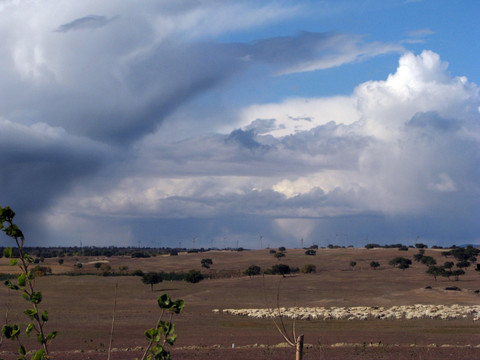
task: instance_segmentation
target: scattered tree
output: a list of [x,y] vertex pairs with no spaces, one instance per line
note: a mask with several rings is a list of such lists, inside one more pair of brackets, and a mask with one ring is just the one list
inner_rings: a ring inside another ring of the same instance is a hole
[[286,248],[282,246],[278,248],[278,251],[283,252],[287,251],[286,250]]
[[425,249],[424,248],[420,248],[418,253],[413,255],[414,259],[414,261],[419,262],[421,261],[425,253]]
[[163,280],[160,274],[155,272],[147,272],[149,273],[145,273],[142,277],[142,282],[147,285],[150,285],[151,287],[151,291],[153,291],[153,285],[157,284],[163,281]]
[[395,267],[398,265],[398,268],[404,270],[408,268],[409,268],[412,263],[413,262],[409,259],[404,257],[395,257],[395,258],[389,261],[389,265],[391,265]]
[[352,269],[353,270],[357,264],[357,262],[355,261],[350,261],[350,263],[349,264]]
[[429,256],[423,256],[420,261],[423,264],[427,266],[429,266],[436,265],[437,263],[435,259],[433,257]]
[[305,251],[305,254],[308,255],[312,256],[316,255],[316,250],[310,249],[309,249]]
[[433,276],[435,280],[436,282],[437,280],[437,276],[445,276],[446,274],[445,268],[442,266],[430,265],[426,271],[426,273]]
[[444,263],[444,268],[447,269],[452,269],[454,265],[454,262],[450,261],[448,261]]
[[275,258],[278,259],[279,259],[286,256],[285,253],[281,252],[276,252],[274,255]]
[[291,268],[287,265],[283,264],[278,264],[273,266],[269,269],[267,269],[266,273],[276,275],[282,275],[284,278],[286,274],[290,274],[292,272]]
[[456,281],[459,281],[459,276],[465,275],[465,271],[461,269],[457,269],[452,271],[452,276],[454,276]]
[[456,267],[460,268],[461,269],[465,268],[470,267],[471,263],[469,261],[465,260],[461,261],[460,261],[456,263]]
[[375,261],[371,261],[370,263],[370,267],[374,270],[380,266],[380,263]]
[[94,263],[95,270],[96,269],[97,269],[97,273],[100,268],[102,264],[101,262],[98,262]]
[[205,258],[201,260],[201,266],[205,268],[209,269],[212,264],[213,266],[213,262],[212,259],[209,258]]
[[244,274],[249,276],[251,278],[255,276],[255,275],[259,275],[261,273],[261,269],[259,266],[255,265],[250,265],[244,273]]

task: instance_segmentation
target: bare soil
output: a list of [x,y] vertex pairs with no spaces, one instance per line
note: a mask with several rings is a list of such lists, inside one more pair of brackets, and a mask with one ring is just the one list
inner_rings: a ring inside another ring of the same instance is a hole
[[[94,262],[107,261],[116,272],[120,266],[128,266],[128,271],[139,269],[145,271],[187,271],[195,268],[214,277],[195,284],[178,281],[164,282],[154,286],[154,292],[136,276],[102,276],[92,275],[76,276],[54,275],[37,278],[35,286],[43,292],[42,309],[48,309],[50,316],[48,327],[59,331],[59,335],[50,346],[54,359],[106,359],[117,285],[115,320],[114,324],[112,360],[134,359],[141,356],[142,348],[147,344],[142,333],[155,324],[159,315],[156,298],[166,291],[173,299],[182,298],[187,302],[183,313],[174,318],[178,340],[172,350],[173,359],[294,359],[294,349],[286,345],[271,321],[213,313],[212,309],[277,307],[277,295],[280,306],[385,306],[417,304],[455,304],[466,305],[479,304],[480,297],[474,291],[480,288],[480,274],[469,268],[459,282],[441,278],[436,281],[425,273],[426,267],[415,262],[410,269],[402,270],[388,266],[388,261],[397,256],[412,258],[417,251],[413,249],[403,252],[393,249],[320,249],[315,256],[306,256],[304,250],[287,250],[287,257],[277,260],[266,250],[236,252],[224,251],[135,259],[126,257],[98,258],[66,257],[64,264],[59,265],[56,259],[47,259],[43,265],[50,266],[55,274],[74,270],[74,262],[79,261],[85,265],[77,271],[95,273]],[[447,321],[436,319],[411,320],[321,321],[296,321],[297,332],[305,335],[306,349],[304,359],[480,359],[480,324],[467,318]],[[271,275],[253,277],[239,276],[249,265],[256,264],[264,269],[279,263],[301,268],[305,264],[316,264],[317,272],[313,274],[296,274],[285,277]],[[29,305],[17,293],[0,286],[0,304],[5,310],[5,316],[13,322],[25,323],[28,319],[21,313]],[[6,360],[14,359],[18,344],[2,339],[0,357]],[[440,250],[428,250],[425,255],[434,256],[439,264],[453,259],[441,257]],[[200,262],[201,258],[211,258],[214,264],[210,270],[201,269]],[[5,259],[0,259],[0,273],[12,272]],[[369,267],[370,261],[378,261],[382,265],[376,271]],[[462,291],[447,291],[444,287],[457,285]],[[351,260],[358,262],[354,269],[348,267]]]

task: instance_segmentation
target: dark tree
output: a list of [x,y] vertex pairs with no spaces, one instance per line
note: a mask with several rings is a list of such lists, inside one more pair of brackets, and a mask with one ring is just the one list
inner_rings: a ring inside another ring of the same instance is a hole
[[255,265],[250,265],[244,273],[250,277],[251,278],[255,276],[255,275],[259,275],[261,273],[261,269],[259,266]]
[[286,248],[282,246],[283,247],[279,247],[278,250],[278,251],[283,252],[287,251],[286,250]]
[[433,257],[429,256],[423,256],[420,261],[423,264],[427,266],[429,266],[436,265],[437,263],[435,259]]
[[205,268],[209,269],[212,264],[213,266],[213,262],[212,259],[209,258],[205,258],[201,260],[201,266]]
[[456,281],[459,281],[459,276],[464,275],[465,275],[465,271],[461,269],[457,269],[452,271],[452,275],[454,276]]
[[143,274],[142,279],[142,281],[143,283],[151,286],[151,291],[153,291],[153,285],[162,282],[163,280],[160,274],[155,272],[150,272]]
[[469,267],[472,264],[469,261],[465,260],[461,261],[460,261],[457,263],[456,264],[457,267],[462,269],[465,268]]
[[305,253],[307,255],[313,256],[316,255],[316,250],[310,249],[308,250],[306,250]]
[[279,259],[286,256],[285,253],[281,252],[276,252],[274,255],[275,258]]
[[454,265],[454,262],[450,261],[448,261],[444,263],[444,268],[447,269],[452,269]]
[[289,266],[284,264],[277,264],[279,265],[275,265],[270,269],[272,274],[278,274],[283,276],[284,278],[286,274],[290,274],[291,272],[291,270]]
[[435,280],[436,282],[437,280],[437,276],[445,276],[446,274],[445,268],[442,266],[431,265],[426,271],[426,273],[433,276]]
[[204,277],[200,271],[196,270],[191,270],[185,274],[185,281],[192,283],[197,283],[204,279]]
[[370,263],[370,267],[374,270],[376,270],[376,268],[380,266],[380,263],[375,261],[371,261]]
[[357,262],[355,261],[350,261],[350,263],[349,264],[353,271],[354,268],[357,264]]

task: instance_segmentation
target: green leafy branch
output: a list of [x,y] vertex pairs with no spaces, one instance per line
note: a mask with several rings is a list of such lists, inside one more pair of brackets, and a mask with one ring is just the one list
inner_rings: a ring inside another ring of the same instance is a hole
[[[41,360],[49,358],[48,343],[56,337],[57,333],[56,330],[47,334],[45,330],[45,325],[48,320],[48,312],[45,310],[41,312],[38,305],[42,302],[42,293],[35,290],[33,282],[34,276],[29,267],[35,260],[24,251],[24,245],[25,239],[21,230],[13,221],[15,214],[12,209],[8,206],[4,208],[0,206],[0,229],[8,236],[14,239],[18,252],[18,256],[14,255],[12,248],[8,247],[4,249],[3,254],[5,257],[10,259],[10,266],[19,266],[22,272],[18,276],[15,282],[9,280],[5,281],[5,285],[13,290],[22,292],[22,296],[31,303],[31,308],[25,309],[24,314],[31,320],[24,332],[29,336],[33,330],[36,334],[37,341],[43,346],[38,350],[32,352],[31,360]],[[27,360],[27,349],[21,343],[19,339],[21,330],[18,324],[5,324],[2,329],[3,335],[8,339],[14,340],[18,341],[20,345],[18,350],[19,356],[18,360]]]
[[[161,314],[157,323],[156,327],[146,330],[145,335],[148,341],[148,345],[144,352],[141,360],[166,360],[171,359],[171,356],[167,346],[173,346],[176,340],[177,336],[174,332],[175,327],[172,321],[173,316],[180,313],[183,309],[185,304],[183,300],[180,299],[175,301],[171,300],[168,294],[162,294],[157,300],[159,306],[161,310]],[[164,321],[163,318],[166,313],[168,313],[169,317],[168,321]]]

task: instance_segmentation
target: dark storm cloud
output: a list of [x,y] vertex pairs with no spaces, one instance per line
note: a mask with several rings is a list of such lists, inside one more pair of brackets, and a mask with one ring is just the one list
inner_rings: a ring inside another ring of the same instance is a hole
[[104,16],[96,15],[87,15],[89,16],[82,17],[74,20],[68,23],[60,25],[55,31],[58,32],[65,32],[79,30],[100,28],[105,26],[109,23],[115,19],[110,19]]

